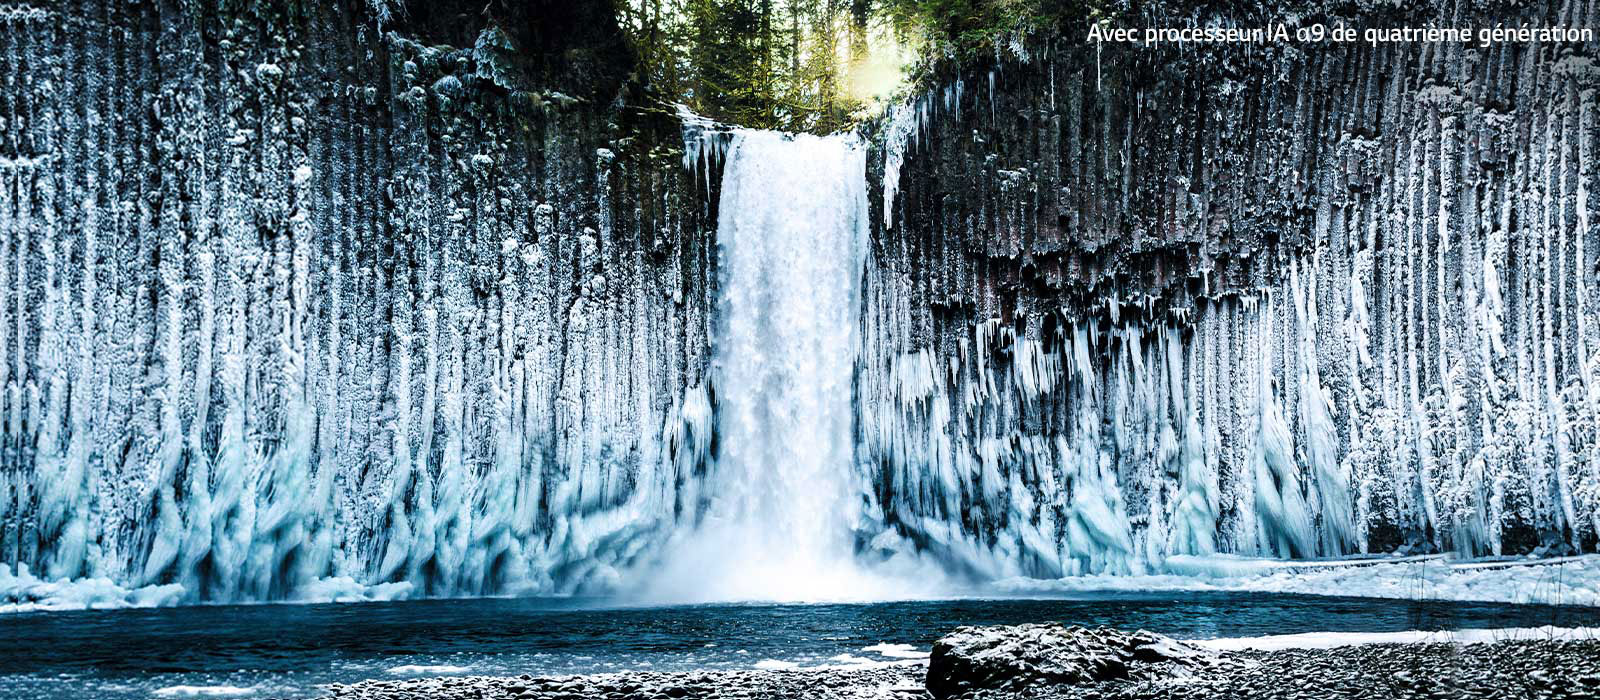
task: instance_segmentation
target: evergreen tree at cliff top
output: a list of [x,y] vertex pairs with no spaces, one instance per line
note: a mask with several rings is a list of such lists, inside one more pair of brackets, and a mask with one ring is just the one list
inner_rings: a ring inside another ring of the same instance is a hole
[[842,130],[874,115],[882,101],[904,86],[907,76],[945,59],[965,60],[993,54],[995,46],[1060,24],[1063,17],[1099,18],[1109,10],[1057,0],[626,0],[618,5],[618,16],[640,59],[640,77],[660,95],[683,103],[701,115],[744,126],[824,133]]

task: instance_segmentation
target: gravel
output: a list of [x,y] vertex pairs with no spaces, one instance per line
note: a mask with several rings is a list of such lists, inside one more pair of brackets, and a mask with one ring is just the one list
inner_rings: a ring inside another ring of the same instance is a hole
[[976,693],[972,700],[1138,700],[1158,698],[1165,700],[1244,698],[1263,700],[1302,700],[1345,698],[1365,700],[1494,698],[1498,699],[1591,698],[1600,690],[1600,641],[1514,641],[1460,645],[1447,643],[1358,645],[1317,650],[1296,649],[1267,652],[1236,652],[1225,655],[1243,663],[1222,672],[1189,678],[1069,687],[1036,687],[1022,693]]
[[[1221,655],[1230,663],[1218,664],[1202,673],[1151,679],[1112,680],[1070,685],[1036,684],[999,690],[976,690],[961,696],[973,700],[1164,700],[1246,698],[1268,700],[1357,699],[1600,698],[1600,640],[1571,641],[1512,641],[1472,644],[1378,644],[1315,650],[1241,651]],[[327,697],[369,700],[549,700],[718,698],[759,699],[772,698],[909,700],[931,698],[924,687],[926,664],[907,664],[858,669],[662,673],[658,672],[616,673],[580,676],[499,678],[458,677],[366,682],[329,688]]]
[[368,700],[593,700],[707,698],[750,700],[773,698],[803,698],[819,700],[915,699],[928,697],[923,685],[926,665],[917,662],[858,669],[689,672],[629,672],[574,676],[500,678],[484,677],[450,677],[394,681],[368,681],[346,686],[332,686],[328,697]]

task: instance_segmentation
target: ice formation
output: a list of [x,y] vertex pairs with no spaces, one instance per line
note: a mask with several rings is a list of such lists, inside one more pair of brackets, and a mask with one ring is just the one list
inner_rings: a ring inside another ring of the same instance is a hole
[[[83,3],[6,16],[0,23],[0,64],[8,77],[0,149],[0,555],[0,605],[59,606],[185,601],[365,599],[609,588],[657,547],[677,520],[679,486],[702,472],[710,448],[712,411],[704,374],[711,271],[697,202],[675,195],[689,178],[669,164],[655,180],[637,181],[618,144],[563,94],[520,91],[498,59],[506,38],[492,29],[464,48],[423,44],[332,6],[272,7],[237,23],[165,6]],[[344,65],[338,81],[320,71]]]
[[[1191,324],[1107,323],[1102,318],[1060,323],[1040,338],[993,322],[978,325],[945,359],[926,349],[889,354],[898,333],[891,307],[869,311],[865,347],[879,359],[868,359],[861,380],[862,438],[895,528],[946,559],[988,576],[1136,573],[1158,570],[1165,557],[1223,551],[1290,558],[1335,556],[1368,549],[1366,529],[1377,525],[1409,531],[1441,548],[1468,554],[1501,554],[1501,544],[1488,535],[1516,527],[1538,527],[1556,550],[1584,548],[1595,534],[1588,517],[1598,506],[1585,486],[1594,475],[1562,477],[1560,452],[1582,438],[1553,417],[1572,412],[1589,421],[1581,383],[1574,383],[1567,400],[1480,408],[1480,421],[1504,410],[1507,422],[1453,424],[1467,435],[1521,428],[1512,455],[1488,442],[1483,454],[1439,453],[1440,401],[1416,401],[1413,414],[1346,406],[1345,431],[1334,425],[1335,408],[1319,377],[1325,371],[1312,342],[1315,319],[1299,309],[1300,281],[1284,292],[1221,299],[1207,305]],[[1587,463],[1568,456],[1566,472],[1587,469]],[[1549,422],[1518,417],[1525,409]]]
[[1288,80],[1227,84],[1206,98],[1160,76],[1134,86],[1099,79],[1099,55],[1068,51],[1040,64],[966,71],[967,79],[996,77],[996,87],[964,98],[954,82],[912,98],[890,115],[883,148],[884,216],[868,275],[858,406],[861,442],[885,532],[911,541],[949,567],[987,577],[1163,573],[1175,557],[1221,553],[1300,559],[1368,552],[1453,552],[1462,556],[1593,551],[1600,536],[1600,385],[1597,381],[1595,101],[1596,74],[1589,59],[1509,49],[1484,59],[1495,68],[1478,83],[1458,52],[1418,57],[1409,50],[1349,49],[1321,54],[1108,52],[1107,73],[1159,66],[1190,81],[1220,65],[1294,77]]

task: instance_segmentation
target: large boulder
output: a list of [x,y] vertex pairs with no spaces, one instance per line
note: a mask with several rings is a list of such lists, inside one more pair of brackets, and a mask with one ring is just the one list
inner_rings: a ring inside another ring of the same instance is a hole
[[1223,663],[1217,653],[1146,631],[1128,633],[1106,628],[1095,629],[1047,623],[990,627],[960,627],[938,640],[932,648],[926,683],[928,690],[936,700],[956,697],[977,690],[1018,690],[1039,684],[1060,685],[1084,684],[1118,680],[1151,680],[1163,677],[1187,677]]

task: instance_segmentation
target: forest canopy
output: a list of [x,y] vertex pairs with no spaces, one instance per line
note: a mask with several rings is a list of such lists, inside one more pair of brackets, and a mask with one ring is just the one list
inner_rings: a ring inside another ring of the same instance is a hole
[[1038,28],[1058,14],[1062,0],[618,0],[618,20],[639,58],[641,78],[659,92],[708,117],[744,126],[824,133],[846,129],[867,115],[902,86],[908,77],[940,56],[968,58]]

